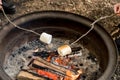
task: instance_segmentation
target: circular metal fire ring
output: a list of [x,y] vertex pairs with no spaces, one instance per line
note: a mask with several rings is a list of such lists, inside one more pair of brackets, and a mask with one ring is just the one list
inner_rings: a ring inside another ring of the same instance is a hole
[[[39,33],[43,32],[44,31],[50,33],[54,36],[57,37],[62,37],[60,38],[66,37],[71,38],[70,35],[71,37],[73,32],[74,33],[73,36],[77,36],[81,35],[89,30],[91,26],[89,25],[93,22],[92,21],[85,17],[75,14],[67,12],[59,11],[43,11],[39,12],[36,12],[24,15],[13,20],[14,23],[20,26],[25,28],[34,30]],[[100,25],[96,24],[94,29],[85,37],[81,40],[83,41],[87,41],[85,42],[89,44],[87,46],[84,44],[82,44],[95,54],[100,62],[100,65],[102,69],[103,73],[99,79],[97,80],[110,80],[110,78],[114,72],[116,68],[117,62],[117,54],[118,52],[116,46],[114,42],[110,36]],[[2,31],[0,31],[0,75],[1,79],[0,80],[12,80],[5,72],[3,68],[3,65],[6,58],[7,55],[8,57],[8,51],[12,51],[15,46],[19,46],[26,41],[30,41],[38,37],[32,33],[27,32],[20,30],[16,28],[12,25],[8,23],[4,26]],[[26,33],[26,35],[23,34]],[[81,42],[80,40],[79,42]],[[69,32],[71,33],[68,33]]]

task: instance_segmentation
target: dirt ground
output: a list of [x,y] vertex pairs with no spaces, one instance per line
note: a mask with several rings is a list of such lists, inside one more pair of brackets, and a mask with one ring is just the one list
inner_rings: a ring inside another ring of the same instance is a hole
[[[109,15],[114,14],[113,7],[113,5],[119,2],[120,2],[120,0],[7,0],[9,1],[13,1],[15,3],[16,7],[16,14],[12,15],[8,15],[8,16],[11,20],[15,18],[24,14],[25,14],[36,11],[51,10],[55,10],[66,11],[78,14],[84,16],[85,16],[93,20],[95,20],[103,16],[105,16]],[[120,22],[120,18],[119,16],[115,16],[101,21],[98,23],[103,26],[112,37],[115,38],[119,37],[120,33],[120,31],[118,27],[116,26],[118,26]],[[113,77],[113,80],[120,80],[120,59],[118,60],[119,64],[117,69]],[[1,12],[0,15],[1,23],[0,27],[2,30],[3,25],[7,22],[3,15],[2,14]]]

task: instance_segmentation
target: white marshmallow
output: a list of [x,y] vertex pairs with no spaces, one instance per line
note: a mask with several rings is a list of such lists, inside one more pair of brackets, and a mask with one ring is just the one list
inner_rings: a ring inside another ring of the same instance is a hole
[[57,50],[59,55],[61,56],[65,56],[69,54],[71,54],[72,50],[70,46],[68,45],[62,45],[64,46],[60,46]]
[[52,40],[52,35],[48,34],[44,32],[40,35],[40,41],[44,42],[45,43],[50,44]]

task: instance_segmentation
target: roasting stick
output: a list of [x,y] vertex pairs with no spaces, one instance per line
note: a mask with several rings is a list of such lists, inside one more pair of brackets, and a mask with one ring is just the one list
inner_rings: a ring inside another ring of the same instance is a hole
[[40,34],[34,31],[29,29],[23,28],[17,25],[10,20],[6,14],[3,8],[2,9],[3,14],[8,21],[10,23],[15,27],[22,30],[33,33],[39,36],[40,36]]
[[112,17],[116,15],[116,13],[114,14],[112,14],[108,16],[104,16],[99,18],[96,20],[91,24],[90,23],[91,27],[91,28],[85,33],[72,43],[71,42],[70,46],[76,43],[81,39],[90,33],[94,28],[96,23],[104,19],[106,19]]
[[117,14],[112,14],[108,16],[105,16],[101,17],[96,20],[91,24],[90,23],[91,27],[86,33],[82,34],[82,36],[81,36],[69,45],[63,45],[58,48],[58,51],[59,55],[64,56],[70,54],[71,54],[72,51],[71,46],[78,42],[80,40],[84,37],[88,35],[94,28],[96,23],[104,19],[112,17],[116,15]]

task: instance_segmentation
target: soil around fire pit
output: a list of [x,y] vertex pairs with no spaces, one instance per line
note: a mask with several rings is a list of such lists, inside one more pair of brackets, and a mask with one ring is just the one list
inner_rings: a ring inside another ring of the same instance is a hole
[[[109,15],[113,13],[113,5],[119,2],[120,2],[119,0],[7,0],[9,1],[13,1],[15,3],[17,12],[15,13],[17,14],[11,15],[7,15],[11,18],[9,19],[13,19],[21,15],[36,11],[49,10],[59,10],[71,12],[85,16],[91,19],[95,20],[102,16]],[[113,38],[119,37],[120,33],[119,34],[120,30],[116,27],[120,22],[120,17],[116,16],[114,17],[113,17],[109,19],[104,20],[99,22],[100,24],[101,25],[110,33]],[[118,67],[112,79],[115,80],[119,80],[120,78],[120,59],[119,57],[118,66]],[[0,14],[0,25],[1,31],[3,26],[3,25],[7,23],[7,22],[3,15],[2,14],[1,12]],[[112,34],[113,33],[115,34]]]

